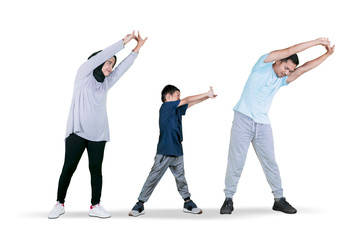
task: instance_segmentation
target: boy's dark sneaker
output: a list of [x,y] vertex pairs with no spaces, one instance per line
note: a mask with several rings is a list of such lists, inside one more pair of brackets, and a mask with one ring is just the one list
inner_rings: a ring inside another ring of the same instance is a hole
[[144,206],[144,204],[140,202],[137,202],[131,211],[130,211],[128,215],[131,216],[138,217],[136,216],[143,215],[145,213]]
[[220,210],[220,214],[231,214],[234,209],[233,204],[233,202],[231,198],[226,198]]
[[280,211],[289,214],[294,214],[298,211],[288,203],[284,197],[281,198],[281,199],[277,201],[275,200],[273,207],[273,210],[278,211]]
[[184,205],[183,211],[187,213],[200,214],[202,213],[202,210],[199,208],[197,206],[192,200],[189,200],[185,202]]

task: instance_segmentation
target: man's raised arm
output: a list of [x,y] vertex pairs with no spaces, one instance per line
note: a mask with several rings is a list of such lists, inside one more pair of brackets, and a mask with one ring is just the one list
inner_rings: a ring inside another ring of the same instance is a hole
[[317,45],[330,46],[330,41],[326,38],[319,38],[314,40],[297,44],[293,46],[283,49],[270,52],[264,62],[267,63],[283,59],[312,47]]
[[303,74],[308,71],[318,66],[330,56],[334,53],[335,47],[335,45],[331,47],[330,45],[331,44],[325,46],[325,47],[327,51],[326,53],[317,58],[312,60],[305,63],[301,66],[295,69],[295,71],[291,73],[287,79],[287,83],[293,82],[295,80]]

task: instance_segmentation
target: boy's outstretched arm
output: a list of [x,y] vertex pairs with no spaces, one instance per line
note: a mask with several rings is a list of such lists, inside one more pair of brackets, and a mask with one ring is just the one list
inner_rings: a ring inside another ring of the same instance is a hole
[[180,101],[179,105],[177,106],[181,106],[187,104],[188,104],[188,108],[205,100],[209,98],[216,98],[217,95],[214,94],[212,87],[211,86],[209,91],[205,93],[192,96],[186,97]]
[[315,59],[307,62],[305,63],[301,66],[295,69],[295,71],[291,73],[288,77],[286,82],[288,83],[292,82],[306,72],[318,66],[325,60],[334,53],[335,47],[335,45],[331,47],[330,45],[326,45],[325,47],[327,51],[326,53]]
[[330,46],[330,41],[326,38],[319,38],[314,40],[297,44],[293,46],[283,49],[270,52],[264,62],[267,63],[283,59],[312,47],[317,45]]

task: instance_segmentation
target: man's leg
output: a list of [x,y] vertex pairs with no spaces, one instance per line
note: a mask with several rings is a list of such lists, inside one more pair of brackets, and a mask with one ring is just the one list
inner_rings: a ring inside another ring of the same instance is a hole
[[282,184],[279,170],[278,166],[275,160],[274,147],[274,143],[273,138],[272,129],[270,124],[260,124],[256,123],[256,133],[254,138],[252,142],[253,146],[258,158],[259,159],[267,180],[272,190],[272,192],[275,198],[283,198],[283,193]]
[[283,196],[283,192],[281,179],[278,166],[275,160],[274,147],[273,136],[272,132],[271,125],[267,124],[257,124],[256,134],[252,142],[256,153],[259,159],[268,182],[272,190],[275,200],[273,210],[280,211],[286,213],[293,214],[298,211],[290,205]]
[[236,191],[237,187],[245,162],[252,135],[253,122],[252,119],[240,113],[235,111],[233,123],[231,131],[231,136],[228,155],[228,161],[225,182],[225,187],[224,191],[227,198],[232,198]]
[[220,214],[231,214],[234,209],[233,204],[232,198],[236,191],[237,187],[245,162],[250,142],[253,136],[253,131],[254,121],[249,117],[241,113],[235,111],[233,123],[231,131],[231,136],[228,157],[228,162],[226,175],[225,182],[225,187],[224,191],[226,196],[226,198],[220,210]]

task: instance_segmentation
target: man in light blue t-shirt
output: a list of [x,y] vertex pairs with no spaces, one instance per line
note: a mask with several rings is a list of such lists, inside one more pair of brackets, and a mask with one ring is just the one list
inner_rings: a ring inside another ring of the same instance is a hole
[[[283,191],[278,167],[275,160],[273,138],[272,131],[268,114],[273,98],[278,90],[283,86],[287,85],[295,80],[304,73],[318,66],[334,52],[334,46],[331,47],[329,40],[325,38],[321,38],[298,44],[285,49],[273,51],[260,57],[253,68],[244,88],[240,99],[234,108],[234,118],[231,135],[228,158],[228,162],[224,190],[226,198],[220,210],[220,214],[231,214],[234,208],[232,198],[236,191],[237,185],[244,166],[248,149],[251,141],[259,159],[275,199],[273,210],[281,211],[285,213],[296,213],[297,210],[290,205],[283,196]],[[325,47],[327,51],[325,54],[298,67],[299,62],[297,53],[317,45],[321,45]]]

